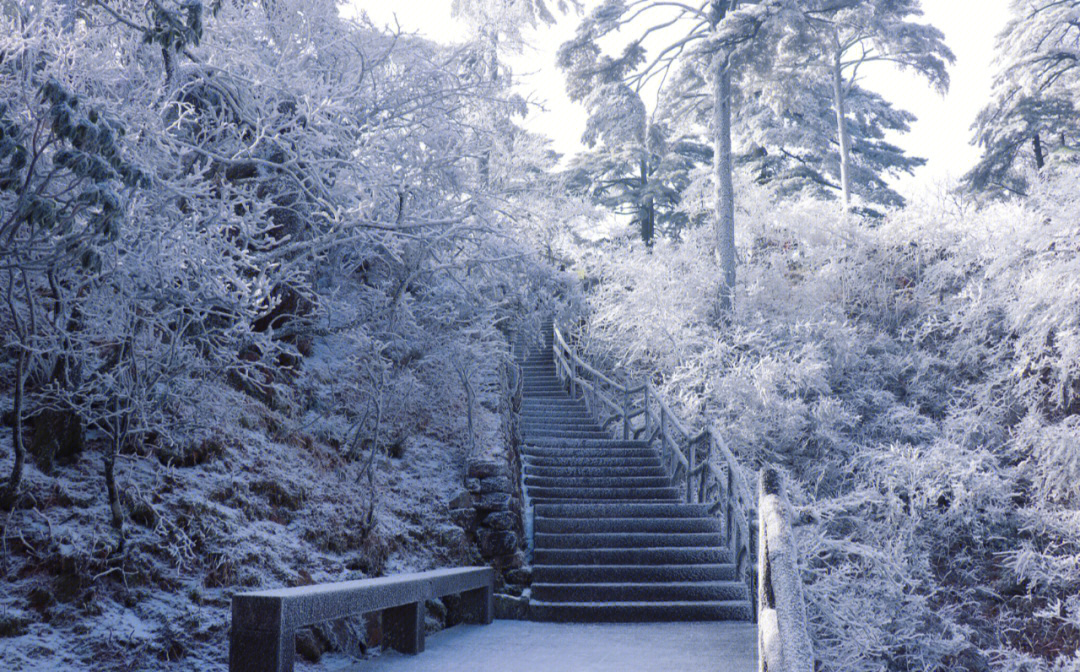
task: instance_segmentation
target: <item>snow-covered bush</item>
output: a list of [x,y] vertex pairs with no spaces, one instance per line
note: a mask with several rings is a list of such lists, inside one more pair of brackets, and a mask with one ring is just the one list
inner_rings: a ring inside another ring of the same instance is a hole
[[1077,257],[1080,243],[1074,172],[1046,179],[1030,202],[993,204],[977,211],[952,198],[914,205],[877,223],[841,217],[832,207],[811,201],[775,203],[749,181],[741,186],[741,288],[735,320],[717,326],[710,310],[718,282],[711,232],[690,230],[681,243],[659,242],[650,253],[617,240],[579,254],[583,271],[593,284],[583,337],[594,355],[639,376],[650,375],[685,417],[715,424],[750,469],[766,462],[784,467],[796,477],[800,540],[817,655],[831,670],[974,669],[1072,669],[1080,636],[1074,595],[1080,587],[1080,530],[1076,518],[1080,457],[1076,436],[1080,324]]

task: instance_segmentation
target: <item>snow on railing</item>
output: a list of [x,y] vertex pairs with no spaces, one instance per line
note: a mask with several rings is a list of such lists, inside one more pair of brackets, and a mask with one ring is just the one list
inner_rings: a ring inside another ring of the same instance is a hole
[[790,507],[784,494],[779,472],[767,466],[760,473],[758,509],[760,538],[758,548],[758,672],[814,672],[814,658],[808,631],[801,577],[798,568],[798,555],[792,530]]

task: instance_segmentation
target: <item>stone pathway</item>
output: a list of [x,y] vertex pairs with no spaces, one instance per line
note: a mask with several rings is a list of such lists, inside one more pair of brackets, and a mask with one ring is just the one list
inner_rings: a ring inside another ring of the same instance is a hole
[[413,656],[389,652],[371,660],[327,665],[319,668],[360,672],[752,672],[756,669],[756,627],[753,623],[717,622],[597,624],[546,623],[496,620],[492,625],[460,625],[429,636],[425,653]]

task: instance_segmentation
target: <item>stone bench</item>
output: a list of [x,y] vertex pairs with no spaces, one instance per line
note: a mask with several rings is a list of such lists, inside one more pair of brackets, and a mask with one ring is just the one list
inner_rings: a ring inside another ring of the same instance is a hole
[[461,594],[461,611],[464,622],[490,624],[493,618],[492,601],[495,571],[487,566],[436,570],[378,578],[236,594],[232,599],[232,618],[229,663],[230,672],[292,672],[294,664],[296,631],[314,624],[382,610],[384,644],[404,653],[415,654],[424,651],[425,601],[449,595]]

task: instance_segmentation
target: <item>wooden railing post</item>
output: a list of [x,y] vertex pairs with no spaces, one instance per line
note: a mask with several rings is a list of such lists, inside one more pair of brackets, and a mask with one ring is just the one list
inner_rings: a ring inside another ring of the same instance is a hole
[[649,411],[649,385],[646,383],[643,387],[643,400],[644,422],[644,435],[648,441],[650,437],[651,421],[651,415]]
[[661,406],[659,415],[661,442],[662,449],[661,452],[662,458],[665,462],[666,467],[669,472],[671,472],[671,458],[669,450],[666,423],[666,414]]
[[686,478],[686,499],[687,503],[694,503],[694,497],[693,480],[694,476],[697,441],[687,441],[687,458],[688,464]]
[[732,537],[734,522],[733,518],[734,490],[734,476],[733,471],[729,465],[727,471],[726,482],[726,495],[725,518],[725,533],[728,539]]

